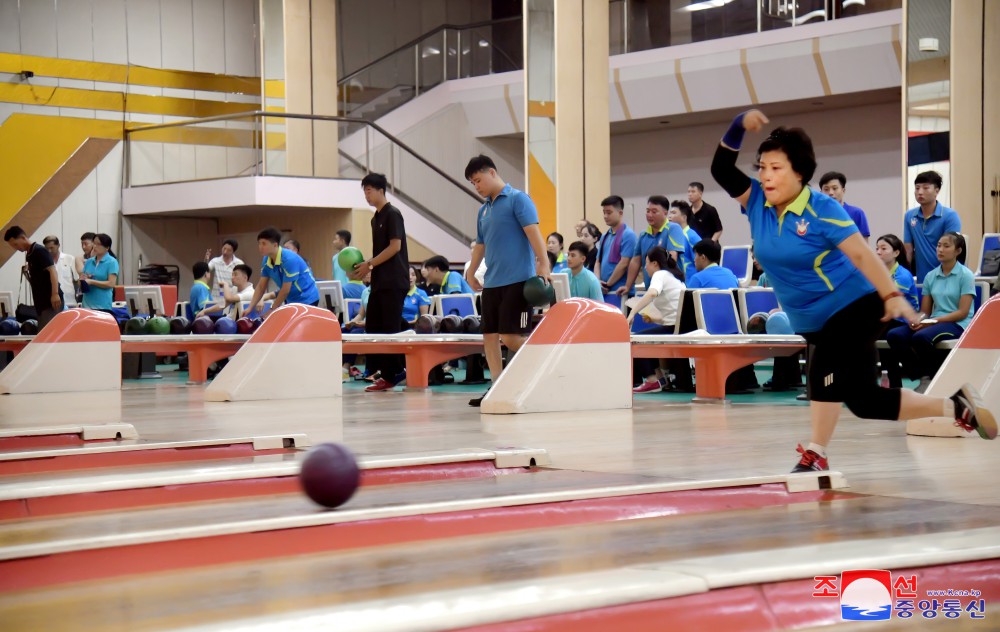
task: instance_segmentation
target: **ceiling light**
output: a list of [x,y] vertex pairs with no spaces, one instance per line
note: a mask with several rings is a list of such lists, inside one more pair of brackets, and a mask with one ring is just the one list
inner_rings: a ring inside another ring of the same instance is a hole
[[682,8],[678,9],[678,11],[692,12],[721,7],[733,1],[734,0],[703,0],[698,2],[694,2]]
[[929,37],[927,38],[919,38],[918,43],[919,50],[923,52],[937,52],[939,49],[939,42],[938,38]]
[[430,46],[426,46],[422,52],[421,57],[425,59],[433,56],[438,55],[442,52],[438,49]]
[[480,39],[478,42],[478,46],[482,48],[485,48],[489,46],[489,42],[488,41],[484,39]]
[[861,6],[866,6],[866,0],[843,0],[842,8],[847,8],[847,7],[856,5]]

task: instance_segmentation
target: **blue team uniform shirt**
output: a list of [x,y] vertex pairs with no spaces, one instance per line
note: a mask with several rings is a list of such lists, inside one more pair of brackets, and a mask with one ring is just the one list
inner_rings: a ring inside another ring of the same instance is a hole
[[560,253],[557,257],[556,262],[551,271],[554,273],[559,272],[568,272],[568,265],[566,262],[566,258],[564,253]]
[[[94,256],[85,260],[84,267],[84,273],[99,281],[108,281],[111,274],[118,275],[120,270],[118,261],[107,252],[101,259],[99,264]],[[87,291],[83,293],[83,308],[111,310],[113,306],[113,288],[100,288],[89,284]]]
[[[617,265],[608,261],[613,243],[619,233],[610,228],[602,237],[599,243],[599,253],[600,261],[599,266],[600,280],[607,283],[610,279]],[[621,232],[620,255],[624,260],[630,258],[636,247],[637,239],[635,232],[622,222],[617,229]],[[613,294],[616,290],[624,285],[627,279],[627,270],[614,285],[609,287],[609,293]]]
[[683,241],[678,244],[674,243],[672,235],[671,238],[671,246],[681,245],[684,250],[679,253],[678,263],[682,270],[686,279],[696,274],[697,270],[694,264],[694,256],[693,246],[702,240],[701,236],[693,229],[689,226],[681,229],[684,237]]
[[487,200],[479,209],[477,223],[477,244],[486,244],[485,254],[487,267],[484,287],[489,288],[501,287],[525,281],[535,275],[536,270],[534,253],[523,229],[530,225],[539,223],[537,210],[533,202],[527,194],[506,184],[494,200]]
[[349,298],[356,299],[360,298],[366,287],[363,282],[354,280],[349,280],[346,282],[342,282],[342,291],[344,298]]
[[[940,265],[933,269],[927,274],[923,287],[924,296],[930,295],[933,300],[933,309],[930,317],[935,318],[958,310],[959,303],[962,296],[967,295],[975,296],[975,275],[970,269],[960,263],[956,262],[950,273],[945,275]],[[974,300],[966,318],[956,323],[965,330],[974,316]]]
[[860,232],[866,239],[870,237],[870,230],[865,213],[861,208],[845,203],[842,205],[849,217],[854,221]]
[[920,309],[915,279],[912,273],[906,268],[895,262],[890,270],[890,274],[893,278],[897,288],[916,311]]
[[197,314],[207,306],[212,303],[211,290],[207,284],[197,279],[192,286],[189,296],[189,303],[188,308],[190,311],[189,318],[193,319]]
[[461,275],[453,271],[446,272],[441,284],[441,294],[474,294],[473,290]]
[[414,321],[420,314],[420,306],[431,306],[431,300],[424,290],[417,288],[411,288],[404,299],[402,317],[408,322]]
[[592,299],[599,302],[603,302],[603,295],[599,280],[592,272],[583,267],[577,275],[567,268],[567,272],[569,277],[570,293],[572,297]]
[[690,277],[687,277],[687,287],[691,289],[734,289],[739,287],[739,283],[734,273],[730,270],[713,263],[701,271],[697,272]]
[[790,203],[781,218],[766,200],[758,179],[752,179],[750,194],[746,207],[742,211],[749,219],[756,258],[767,275],[769,285],[774,288],[779,302],[787,313],[794,331],[801,334],[819,331],[833,314],[861,297],[873,292],[874,288],[837,246],[859,230],[842,206],[830,197],[805,187],[798,197]]
[[904,244],[913,244],[917,283],[922,283],[927,273],[939,265],[936,252],[937,244],[943,234],[947,232],[961,232],[961,223],[959,215],[954,210],[937,203],[934,213],[928,218],[924,218],[919,206],[909,210],[904,214],[903,237]]
[[261,266],[261,276],[266,278],[273,279],[280,290],[285,282],[291,282],[291,287],[285,303],[294,303],[313,304],[319,301],[319,294],[311,270],[303,259],[297,254],[279,246],[273,261],[267,255],[263,258]]
[[341,282],[342,287],[346,287],[349,281],[351,281],[347,274],[340,265],[338,260],[338,256],[334,255],[332,258],[332,265],[333,279]]
[[678,257],[683,254],[685,239],[682,228],[678,224],[667,221],[658,231],[654,231],[652,226],[647,226],[646,230],[639,234],[631,257],[639,257],[640,267],[643,275],[645,286],[649,286],[651,277],[645,269],[646,255],[650,249],[656,246],[662,247],[668,252],[673,251],[678,253]]

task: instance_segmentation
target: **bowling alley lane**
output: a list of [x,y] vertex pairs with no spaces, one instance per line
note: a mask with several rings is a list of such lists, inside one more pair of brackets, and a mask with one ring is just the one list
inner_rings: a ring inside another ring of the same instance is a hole
[[[811,575],[841,561],[822,557],[825,548],[836,547],[852,551],[857,559],[891,568],[894,560],[916,560],[918,555],[935,556],[939,549],[952,547],[951,554],[967,561],[984,554],[976,548],[996,546],[995,526],[1000,518],[999,508],[881,497],[860,497],[815,504],[794,504],[751,509],[544,528],[394,545],[366,549],[260,560],[29,591],[6,592],[0,599],[0,618],[10,630],[48,629],[155,630],[341,605],[516,582],[545,582],[552,578],[640,566],[668,572],[716,555],[739,558],[741,554],[753,555],[754,578],[784,572],[783,579],[794,579],[796,572]],[[777,559],[789,551],[812,551],[815,562],[806,569],[771,568],[769,550]],[[919,546],[907,545],[910,537],[920,538]],[[991,531],[979,541],[976,533]]]

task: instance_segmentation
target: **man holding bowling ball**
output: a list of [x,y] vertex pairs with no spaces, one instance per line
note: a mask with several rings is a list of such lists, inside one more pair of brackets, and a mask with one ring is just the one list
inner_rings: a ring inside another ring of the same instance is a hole
[[[482,329],[486,356],[492,379],[496,381],[502,370],[501,340],[513,354],[523,345],[531,326],[531,308],[524,296],[524,283],[534,275],[548,278],[550,272],[549,259],[539,226],[537,209],[529,196],[505,183],[497,173],[495,163],[488,156],[480,155],[470,159],[464,174],[479,194],[487,200],[478,210],[476,242],[465,278],[474,291],[482,290]],[[485,256],[487,265],[485,283],[481,284],[473,275]],[[483,397],[470,400],[469,405],[479,407]]]
[[[352,280],[359,280],[371,273],[370,293],[366,313],[365,329],[367,333],[399,333],[402,321],[403,303],[410,286],[407,248],[403,215],[386,199],[387,180],[383,174],[371,173],[363,178],[361,183],[367,203],[376,209],[371,221],[374,257],[357,265],[347,273]],[[372,385],[366,388],[367,392],[391,391],[403,378],[404,358],[397,354],[373,354],[368,356],[368,371],[373,376],[377,370],[380,375]]]

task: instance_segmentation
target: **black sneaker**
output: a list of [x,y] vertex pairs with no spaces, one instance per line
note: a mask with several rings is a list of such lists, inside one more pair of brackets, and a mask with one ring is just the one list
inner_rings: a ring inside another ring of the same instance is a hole
[[469,400],[469,406],[474,407],[480,407],[483,399],[485,398],[489,391],[488,391],[479,397]]
[[994,415],[985,407],[979,394],[975,387],[967,383],[950,398],[955,403],[955,425],[968,432],[976,431],[984,439],[991,440],[997,437],[998,429]]
[[816,471],[824,471],[829,470],[829,466],[827,458],[820,456],[816,451],[804,449],[801,445],[797,445],[797,451],[802,455],[797,465],[793,468],[792,473],[798,473]]

